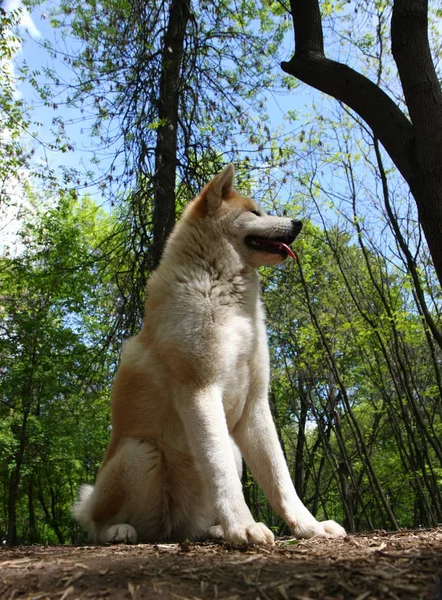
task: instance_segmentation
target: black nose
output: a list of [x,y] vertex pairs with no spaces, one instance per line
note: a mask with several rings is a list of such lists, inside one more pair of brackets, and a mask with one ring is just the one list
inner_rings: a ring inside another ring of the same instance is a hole
[[292,219],[292,225],[295,232],[298,233],[301,231],[302,227],[302,221]]

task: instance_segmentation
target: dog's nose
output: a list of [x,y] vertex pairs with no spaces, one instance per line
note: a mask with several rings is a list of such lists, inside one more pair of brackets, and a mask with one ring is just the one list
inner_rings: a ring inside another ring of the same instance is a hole
[[292,219],[292,225],[294,230],[298,233],[301,231],[302,227],[302,221]]

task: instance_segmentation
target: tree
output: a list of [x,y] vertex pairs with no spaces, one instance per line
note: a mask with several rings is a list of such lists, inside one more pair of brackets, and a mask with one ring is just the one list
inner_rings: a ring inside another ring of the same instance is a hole
[[[131,190],[122,197],[131,205],[131,218],[136,226],[142,249],[137,258],[147,275],[158,263],[165,243],[181,205],[198,192],[224,160],[239,150],[238,138],[249,139],[254,150],[263,143],[256,134],[267,126],[263,90],[286,85],[290,78],[280,77],[273,68],[277,44],[282,41],[287,24],[280,25],[276,18],[283,10],[275,3],[270,6],[242,0],[239,7],[222,0],[208,4],[177,0],[142,2],[135,0],[123,3],[113,0],[104,2],[63,0],[52,22],[63,31],[82,41],[80,51],[73,50],[64,57],[74,71],[75,80],[64,89],[66,104],[94,114],[93,132],[101,152],[104,148],[112,155],[103,178],[103,186],[112,184]],[[53,79],[60,84],[57,73],[53,73]],[[146,222],[147,215],[151,216],[151,223]],[[112,200],[116,201],[113,185]]]
[[22,132],[29,124],[29,117],[24,108],[22,100],[16,97],[15,92],[16,91],[12,60],[20,43],[20,39],[16,32],[21,15],[21,11],[17,9],[7,13],[0,5],[0,125],[1,129],[0,138],[0,152],[2,156],[0,163],[0,209],[11,197],[11,188],[17,187],[21,169],[28,163],[29,156],[23,147],[21,136]]
[[[272,361],[272,406],[289,465],[301,496],[313,512],[323,518],[339,518],[350,531],[362,528],[434,525],[442,515],[442,491],[440,485],[442,462],[440,392],[438,385],[440,349],[436,350],[437,360],[433,365],[428,360],[428,339],[420,316],[414,308],[410,286],[405,275],[378,251],[368,248],[366,235],[354,244],[351,235],[340,227],[326,227],[322,231],[306,222],[303,238],[297,242],[298,264],[292,264],[274,274],[269,272],[264,287]],[[260,512],[266,509],[260,499]],[[406,480],[407,487],[397,483]]]
[[[290,0],[295,36],[295,54],[289,62],[282,63],[282,69],[308,84],[335,97],[359,114],[372,129],[375,136],[381,142],[409,186],[416,202],[419,216],[439,280],[442,285],[442,171],[440,167],[442,163],[442,92],[432,57],[428,37],[428,0],[395,0],[392,7],[391,26],[392,53],[398,69],[406,104],[407,114],[377,85],[358,72],[343,64],[329,59],[325,56],[320,8],[318,0]],[[385,9],[389,6],[384,2],[380,3]]]
[[116,293],[102,266],[104,262],[99,241],[107,237],[110,219],[88,200],[79,203],[73,196],[62,196],[56,205],[39,212],[37,199],[30,197],[34,210],[23,219],[21,233],[22,248],[16,257],[0,256],[0,269],[2,274],[0,344],[0,466],[2,494],[7,500],[4,517],[0,514],[0,532],[6,526],[8,543],[14,544],[21,540],[36,541],[44,539],[43,528],[50,528],[45,539],[55,539],[62,543],[71,533],[70,508],[82,478],[91,478],[104,450],[108,433],[108,390],[118,351],[108,345],[106,353],[98,352],[97,344],[102,346]]

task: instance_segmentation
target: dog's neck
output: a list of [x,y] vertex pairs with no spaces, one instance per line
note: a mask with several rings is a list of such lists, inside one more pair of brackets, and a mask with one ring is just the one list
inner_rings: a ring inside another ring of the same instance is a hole
[[210,236],[204,231],[197,227],[188,227],[182,230],[178,227],[168,240],[158,272],[170,282],[191,286],[195,289],[199,289],[202,294],[215,298],[228,297],[241,304],[257,301],[259,296],[259,279],[256,269],[248,265],[233,246],[230,241],[214,230]]

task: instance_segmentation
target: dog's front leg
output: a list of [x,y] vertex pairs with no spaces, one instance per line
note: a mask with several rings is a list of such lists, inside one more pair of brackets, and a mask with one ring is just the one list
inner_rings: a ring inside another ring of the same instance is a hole
[[223,537],[232,544],[263,543],[273,543],[274,535],[264,524],[255,522],[245,502],[237,469],[230,436],[228,430],[222,400],[222,394],[219,386],[212,385],[197,389],[192,386],[180,387],[174,395],[174,404],[183,423],[188,443],[204,482],[211,494],[218,519],[223,531]]
[[286,522],[295,536],[301,538],[310,538],[314,536],[340,537],[345,535],[345,530],[338,524],[333,521],[318,522],[300,500],[293,485],[276,431],[266,394],[259,397],[251,399],[234,431],[233,436],[239,447],[247,464],[258,483],[263,489],[273,508]]

